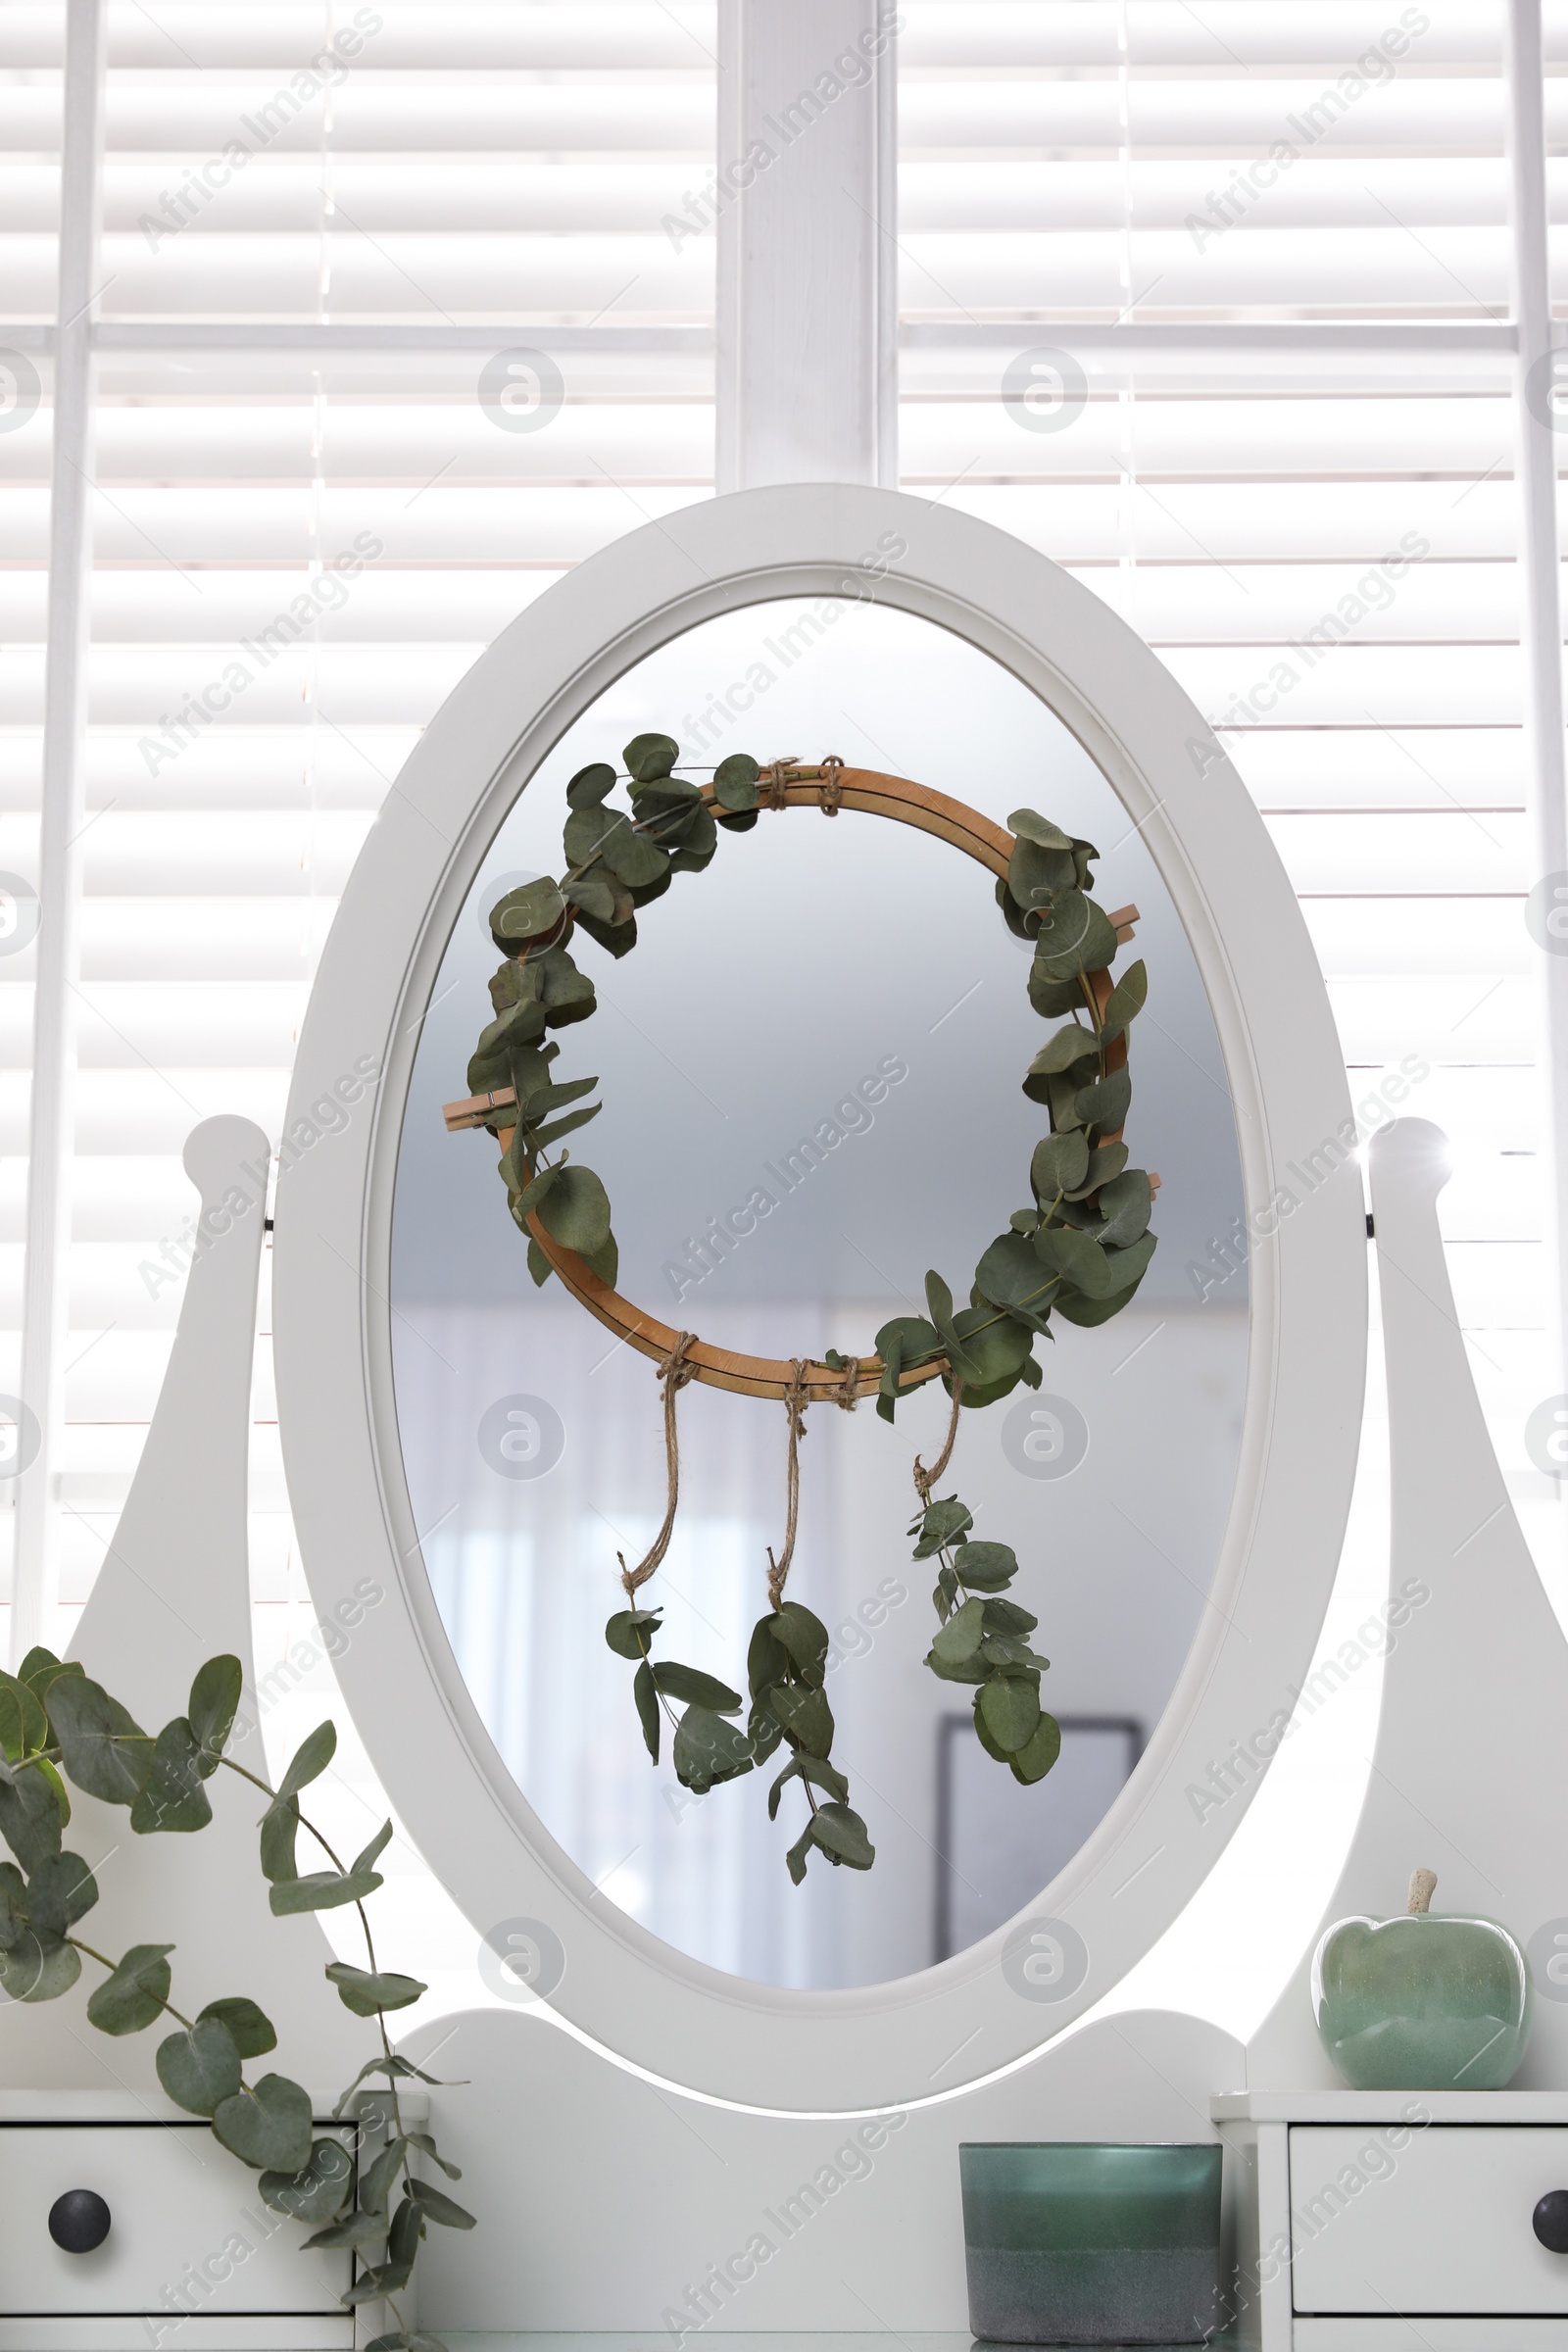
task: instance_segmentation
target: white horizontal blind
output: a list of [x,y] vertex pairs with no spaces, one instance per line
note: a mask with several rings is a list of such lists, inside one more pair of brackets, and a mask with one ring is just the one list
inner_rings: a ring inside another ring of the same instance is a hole
[[[416,734],[468,664],[527,600],[587,552],[711,490],[712,244],[662,225],[699,186],[712,147],[711,12],[643,0],[612,6],[225,5],[112,10],[103,236],[81,1054],[62,1508],[65,1621],[85,1597],[141,1446],[182,1295],[183,1140],[200,1116],[240,1110],[278,1136],[298,1023],[344,876]],[[3,316],[44,320],[53,307],[61,8],[0,7]],[[0,440],[5,545],[6,760],[0,865],[33,877],[50,447],[44,415]],[[30,1005],[23,985],[6,991],[5,1378],[15,1383]],[[271,1434],[264,1350],[254,1494],[260,1595],[302,1599]]]
[[[1322,961],[1364,1130],[1399,1110],[1437,1120],[1454,1140],[1456,1168],[1441,1205],[1458,1309],[1494,1443],[1558,1613],[1568,1612],[1556,1488],[1525,1451],[1526,1417],[1557,1384],[1544,1327],[1543,1088],[1534,1061],[1537,974],[1522,903],[1535,878],[1526,814],[1509,360],[1499,332],[1510,299],[1500,6],[1376,0],[1303,7],[1263,0],[1091,0],[1060,6],[912,6],[902,50],[903,464],[906,485],[987,516],[1070,565],[1162,655],[1226,742],[1290,871]],[[1291,1861],[1334,1851],[1332,1813],[1353,1819],[1377,1669],[1340,1722]],[[1361,1495],[1344,1598],[1371,1607],[1387,1572],[1376,1348]],[[1292,1912],[1279,1812],[1270,1847],[1238,1841],[1254,1876],[1226,1883]],[[1547,128],[1555,147],[1568,135],[1568,85],[1547,79]],[[1550,8],[1547,56],[1568,59],[1568,16]],[[1553,209],[1568,212],[1568,165],[1551,164]]]

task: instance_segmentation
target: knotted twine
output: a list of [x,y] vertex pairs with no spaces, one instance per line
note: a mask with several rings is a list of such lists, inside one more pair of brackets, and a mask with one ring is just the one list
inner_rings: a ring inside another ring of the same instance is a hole
[[657,1377],[663,1385],[664,1430],[666,1449],[667,1504],[663,1522],[649,1551],[635,1569],[626,1569],[623,1554],[617,1554],[621,1564],[621,1581],[628,1599],[634,1601],[638,1589],[657,1571],[667,1549],[672,1535],[678,1500],[679,1465],[676,1405],[679,1390],[697,1377],[697,1367],[687,1360],[687,1351],[697,1335],[682,1331],[667,1355],[658,1368]]
[[931,1490],[946,1469],[952,1455],[957,1432],[960,1406],[960,1385],[955,1376],[952,1381],[952,1413],[944,1446],[935,1463],[927,1471],[917,1453],[912,1466],[913,1482],[922,1509],[928,1507]]
[[782,1553],[776,1560],[770,1546],[768,1552],[769,1569],[767,1583],[769,1602],[775,1612],[779,1609],[796,1541],[799,1503],[799,1475],[798,1445],[806,1430],[804,1413],[805,1364],[802,1359],[792,1359],[790,1380],[784,1395],[789,1433],[787,1471],[787,1526]]
[[781,810],[787,808],[787,787],[790,780],[790,772],[799,762],[794,755],[765,763],[760,777],[759,807]]

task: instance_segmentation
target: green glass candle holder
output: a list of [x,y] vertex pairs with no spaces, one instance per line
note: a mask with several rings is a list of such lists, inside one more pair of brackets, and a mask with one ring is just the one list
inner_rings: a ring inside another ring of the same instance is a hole
[[1430,1914],[1427,1907],[1437,1880],[1423,1869],[1413,1875],[1407,1914],[1387,1919],[1352,1916],[1327,1930],[1314,1954],[1311,1985],[1314,2014],[1322,2042],[1341,2078],[1353,2088],[1495,2090],[1507,2086],[1523,2061],[1532,2027],[1532,1983],[1526,1957],[1507,1929],[1489,1918]]
[[1205,2144],[963,2143],[959,2150],[971,2331],[999,2343],[1050,2345],[1186,2345],[1210,2337],[1221,2322],[1220,2226],[1221,2147]]

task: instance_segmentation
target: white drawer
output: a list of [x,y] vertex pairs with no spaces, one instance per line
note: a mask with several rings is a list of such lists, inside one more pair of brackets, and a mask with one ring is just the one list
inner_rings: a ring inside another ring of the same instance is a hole
[[1568,2315],[1568,2256],[1548,2252],[1534,2234],[1533,2216],[1538,2200],[1552,2189],[1568,2189],[1568,2129],[1434,2125],[1414,2130],[1396,2150],[1388,2146],[1388,2134],[1370,2126],[1294,2126],[1289,2132],[1294,2309],[1311,2315]]
[[[207,2124],[183,2123],[0,2125],[0,2319],[147,2316],[146,2345],[188,2346],[197,2328],[178,2326],[181,2313],[203,2322],[246,2315],[319,2315],[340,2325],[315,2333],[320,2344],[351,2339],[352,2328],[338,2298],[352,2280],[348,2252],[300,2252],[308,2228],[270,2211],[257,2193],[257,2175],[217,2144]],[[55,2245],[47,2217],[56,2198],[71,2188],[92,2189],[107,2202],[112,2216],[108,2238],[92,2252],[72,2254]]]

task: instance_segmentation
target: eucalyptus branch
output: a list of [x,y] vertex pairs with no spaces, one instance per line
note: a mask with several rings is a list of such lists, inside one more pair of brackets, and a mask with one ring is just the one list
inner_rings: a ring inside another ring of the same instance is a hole
[[[385,2252],[345,2293],[344,2303],[385,2299],[397,2325],[385,2352],[424,2352],[424,2338],[412,2338],[399,2298],[428,2222],[466,2230],[473,2217],[414,2171],[398,2084],[412,2068],[394,2052],[387,2017],[427,1989],[418,1980],[381,1971],[365,1897],[383,1882],[371,1867],[393,1832],[389,1821],[351,1865],[300,1806],[297,1792],[325,1770],[336,1747],[334,1727],[323,1723],[303,1741],[276,1788],[226,1753],[244,1687],[238,1658],[209,1659],[194,1679],[186,1711],[152,1737],[99,1684],[41,1648],[29,1652],[18,1677],[0,1672],[0,1832],[17,1859],[0,1863],[0,1990],[32,2001],[62,1996],[79,1981],[83,1958],[105,1973],[86,2002],[87,2024],[109,2035],[134,2034],[166,2017],[179,2029],[157,2045],[155,2071],[173,2103],[209,2123],[215,2140],[260,2175],[259,2193],[273,2209],[318,2228],[309,2244],[359,2248],[384,2240]],[[245,2065],[277,2047],[277,2031],[248,1995],[220,1997],[191,2019],[172,2002],[168,1943],[133,1944],[118,1962],[73,1931],[98,1900],[97,1885],[82,1858],[62,1850],[68,1809],[58,1773],[100,1801],[125,1806],[133,1835],[201,1831],[215,1818],[205,1784],[221,1766],[235,1773],[269,1800],[261,1828],[261,1859],[274,1915],[299,1914],[354,1904],[368,1967],[331,1960],[324,1973],[345,2008],[374,2024],[379,2055],[359,2071],[334,2112],[343,2118],[367,2075],[384,2074],[388,2091],[376,2121],[388,2133],[373,2205],[359,2206],[357,2177],[337,2136],[316,2137],[314,2104],[304,2086],[275,2072],[248,2081]],[[302,1879],[293,1856],[299,1829],[307,1830],[331,1868]],[[412,2135],[449,2177],[458,2177],[425,2132]]]

